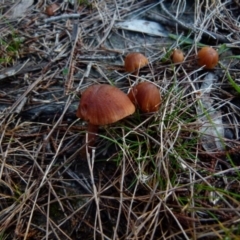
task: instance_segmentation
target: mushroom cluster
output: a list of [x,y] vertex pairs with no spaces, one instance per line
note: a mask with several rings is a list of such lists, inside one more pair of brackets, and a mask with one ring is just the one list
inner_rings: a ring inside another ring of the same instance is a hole
[[[87,140],[88,146],[93,146],[98,128],[99,125],[104,125],[114,123],[134,113],[135,111],[135,107],[138,107],[143,113],[158,112],[162,99],[159,90],[152,82],[142,82],[132,87],[132,88],[127,95],[118,88],[105,84],[93,85],[86,89],[82,94],[81,100],[77,112],[76,116],[88,122],[87,133],[88,138]],[[125,70],[136,75],[141,68],[148,64],[148,59],[141,53],[134,52],[127,55],[125,59]],[[198,53],[198,64],[207,69],[212,69],[218,64],[218,55],[217,51],[210,47],[203,47]],[[171,55],[172,62],[178,64],[184,61],[184,55],[182,51],[176,48]]]

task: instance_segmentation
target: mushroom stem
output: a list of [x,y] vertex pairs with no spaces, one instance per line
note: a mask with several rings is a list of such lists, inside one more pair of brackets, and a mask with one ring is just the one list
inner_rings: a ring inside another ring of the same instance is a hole
[[98,131],[99,126],[97,125],[93,125],[95,124],[88,123],[87,132],[88,134],[86,136],[86,142],[88,146],[88,148],[91,147],[93,147],[95,142],[96,136],[96,135]]
[[91,150],[90,152],[91,147],[93,147],[95,143],[96,137],[96,135],[98,131],[99,126],[97,125],[93,125],[95,124],[88,123],[86,135],[86,136],[85,140],[86,139],[85,143],[86,141],[86,145],[80,152],[80,156],[85,159],[87,159],[89,153],[91,156]]

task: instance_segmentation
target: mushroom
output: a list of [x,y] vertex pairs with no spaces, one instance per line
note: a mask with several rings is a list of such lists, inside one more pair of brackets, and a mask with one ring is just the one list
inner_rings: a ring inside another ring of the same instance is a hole
[[184,55],[182,51],[178,49],[174,49],[171,56],[172,62],[176,64],[182,63],[184,60]]
[[218,64],[219,56],[217,51],[211,47],[207,46],[206,46],[202,48],[198,51],[198,65],[200,66],[204,66],[205,69],[212,69]]
[[125,59],[125,69],[126,71],[131,73],[136,74],[138,70],[148,64],[148,60],[143,54],[135,52],[128,54]]
[[55,13],[59,8],[59,6],[55,3],[52,4],[47,6],[45,12],[48,16],[52,16],[56,14]]
[[145,113],[154,112],[158,111],[159,108],[161,103],[161,96],[159,90],[153,83],[147,82],[141,82],[132,88],[129,93],[128,96],[133,103],[140,108],[141,111]]
[[126,94],[116,87],[104,84],[100,84],[98,85],[93,85],[87,88],[82,94],[79,106],[76,114],[78,118],[81,118],[88,122],[87,133],[88,131],[88,146],[93,146],[98,128],[99,125],[104,125],[116,122],[134,113],[135,111],[135,107]]

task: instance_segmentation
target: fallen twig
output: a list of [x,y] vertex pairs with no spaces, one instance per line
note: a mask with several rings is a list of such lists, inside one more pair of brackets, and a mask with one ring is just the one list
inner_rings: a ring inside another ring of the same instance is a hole
[[80,14],[74,13],[72,14],[63,14],[59,16],[56,16],[48,18],[44,20],[44,23],[48,23],[60,20],[71,18],[78,18],[82,15]]

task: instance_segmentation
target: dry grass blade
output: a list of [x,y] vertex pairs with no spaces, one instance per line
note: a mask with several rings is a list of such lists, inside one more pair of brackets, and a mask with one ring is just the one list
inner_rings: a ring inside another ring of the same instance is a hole
[[[57,6],[51,17],[45,13],[49,3],[43,0],[35,1],[28,9],[28,14],[13,20],[9,14],[21,1],[1,0],[0,5],[0,80],[0,239],[107,239],[111,240],[136,239],[239,239],[240,195],[240,150],[239,51],[236,45],[240,42],[239,5],[237,1],[171,1],[94,0],[52,1]],[[152,82],[162,94],[162,104],[156,113],[143,114],[139,109],[131,116],[111,125],[100,127],[91,156],[83,156],[82,152],[86,147],[86,122],[76,118],[76,112],[82,92],[91,84],[112,84],[127,93],[132,86],[143,81]],[[146,17],[167,27],[165,37],[150,36],[140,30],[135,32],[117,28],[118,21],[140,20],[143,24]],[[211,71],[197,65],[196,52],[205,44],[213,46],[219,53],[220,63]],[[141,69],[138,77],[125,72],[123,65],[125,56],[131,52],[140,52],[148,57],[149,64]],[[181,49],[184,53],[184,62],[175,64],[170,60],[173,49]],[[222,142],[210,151],[203,144],[203,137]],[[210,85],[204,88],[209,71],[214,79]],[[220,128],[219,134],[207,132],[209,125],[213,131]],[[213,116],[220,118],[219,125]],[[201,103],[203,108],[199,111]]]

